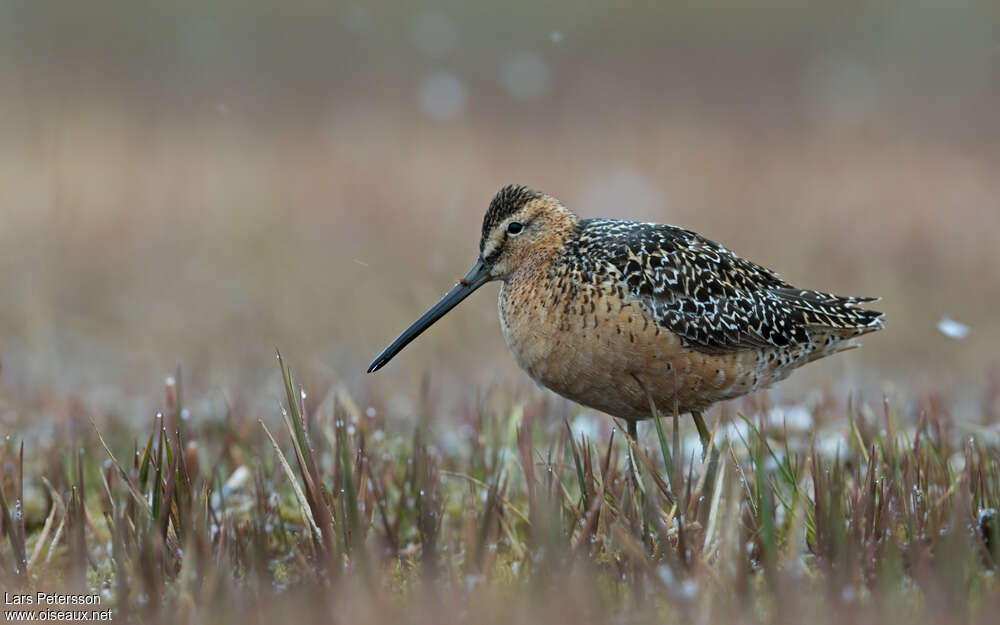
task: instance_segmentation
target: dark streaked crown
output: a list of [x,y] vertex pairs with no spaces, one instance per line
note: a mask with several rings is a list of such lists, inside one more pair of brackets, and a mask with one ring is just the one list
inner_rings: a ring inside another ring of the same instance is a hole
[[480,245],[481,250],[490,232],[501,222],[524,207],[527,202],[543,197],[542,193],[531,189],[523,185],[506,185],[494,196],[484,217]]

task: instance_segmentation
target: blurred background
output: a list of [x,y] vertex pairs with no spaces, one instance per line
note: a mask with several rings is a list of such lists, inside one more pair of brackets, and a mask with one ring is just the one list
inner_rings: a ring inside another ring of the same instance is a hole
[[440,296],[475,261],[482,213],[498,187],[516,181],[553,193],[579,214],[683,224],[776,271],[796,285],[854,295],[882,295],[889,326],[856,351],[810,366],[773,392],[798,397],[819,386],[876,394],[888,388],[925,389],[969,402],[997,371],[1000,297],[1000,6],[991,0],[847,2],[648,2],[613,8],[592,2],[285,2],[255,1],[28,3],[4,0],[0,7],[0,388],[7,399],[56,392],[98,410],[104,395],[120,398],[160,392],[164,375],[180,361],[192,391],[251,393],[275,376],[274,347],[326,385],[336,379],[362,398],[381,387],[415,397],[425,374],[442,391],[502,386],[514,394],[535,391],[506,350],[496,318],[496,285],[488,286],[428,332],[376,377],[362,373],[374,355]]

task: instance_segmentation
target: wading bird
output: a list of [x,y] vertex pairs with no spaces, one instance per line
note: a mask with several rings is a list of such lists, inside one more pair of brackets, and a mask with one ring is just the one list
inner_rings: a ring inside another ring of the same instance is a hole
[[710,404],[756,391],[787,377],[793,370],[814,360],[858,346],[856,337],[883,328],[882,313],[858,306],[878,298],[846,297],[794,287],[772,272],[695,233],[674,226],[599,218],[581,219],[553,197],[513,184],[498,191],[485,214],[476,264],[443,298],[401,334],[372,363],[367,372],[376,372],[417,336],[487,281],[500,280],[499,315],[503,334],[519,365],[538,383],[567,398],[625,420],[632,440],[636,440],[636,422],[653,416],[650,402],[661,412],[691,413],[705,448],[710,435],[701,414]]

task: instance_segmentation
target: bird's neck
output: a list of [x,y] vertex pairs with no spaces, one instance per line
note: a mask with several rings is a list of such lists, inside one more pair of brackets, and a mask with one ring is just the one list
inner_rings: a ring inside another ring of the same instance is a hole
[[515,264],[517,268],[509,278],[516,280],[548,273],[549,269],[554,262],[565,253],[566,248],[575,237],[579,236],[578,230],[580,220],[575,214],[561,206],[542,217],[549,222],[546,226],[546,236],[533,244]]

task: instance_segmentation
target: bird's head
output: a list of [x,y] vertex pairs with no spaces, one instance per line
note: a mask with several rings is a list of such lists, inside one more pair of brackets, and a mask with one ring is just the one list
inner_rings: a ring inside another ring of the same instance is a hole
[[559,249],[566,237],[576,227],[577,217],[554,198],[520,185],[508,185],[500,190],[491,201],[484,217],[478,257],[472,269],[435,305],[409,327],[373,361],[368,371],[373,372],[382,367],[411,341],[486,282],[507,279],[516,272],[543,262]]
[[544,258],[553,250],[561,246],[566,233],[572,230],[578,219],[556,199],[520,185],[508,185],[500,190],[493,198],[483,220],[479,259],[489,272],[491,279],[505,279],[514,272]]

